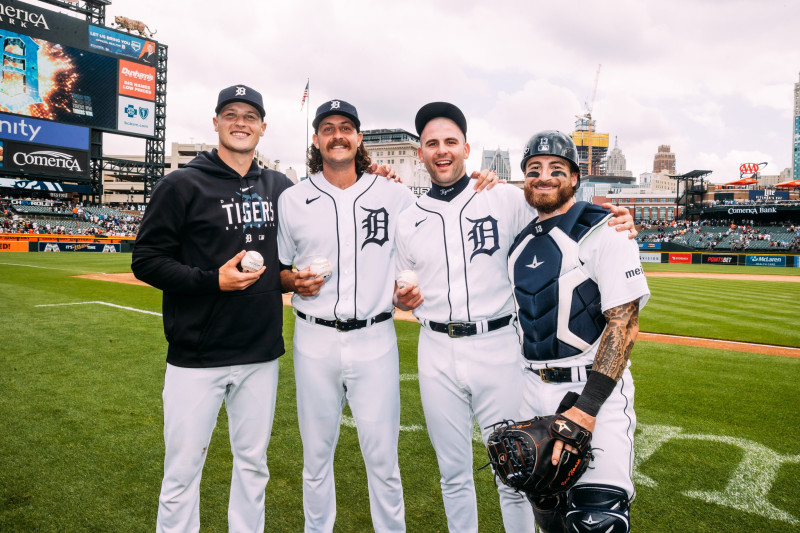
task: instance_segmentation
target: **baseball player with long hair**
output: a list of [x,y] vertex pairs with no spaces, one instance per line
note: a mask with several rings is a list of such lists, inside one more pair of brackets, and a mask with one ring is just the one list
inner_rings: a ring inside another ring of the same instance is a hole
[[[522,400],[523,380],[519,342],[514,326],[515,312],[508,272],[507,254],[515,237],[535,215],[535,211],[525,202],[522,191],[512,186],[496,187],[478,196],[469,186],[464,164],[471,149],[466,141],[467,121],[459,108],[447,102],[433,102],[422,107],[416,115],[415,123],[421,144],[418,155],[431,176],[432,189],[401,215],[397,233],[397,271],[411,270],[417,273],[420,295],[415,295],[409,287],[396,290],[395,301],[401,309],[412,309],[421,326],[418,353],[419,383],[428,432],[438,460],[445,511],[450,532],[476,532],[478,528],[477,506],[472,470],[473,420],[479,423],[484,444],[491,432],[490,424],[517,414]],[[497,484],[506,532],[534,531],[534,520],[530,506],[523,496],[502,484]],[[628,210],[620,210],[621,221],[620,229],[631,229],[632,223]]]
[[[371,162],[362,142],[357,108],[342,100],[332,100],[320,106],[312,123],[315,132],[308,156],[311,176],[283,194],[279,203],[279,251],[284,283],[294,288],[292,300],[296,316],[293,346],[298,416],[303,448],[303,501],[306,532],[332,532],[335,523],[336,507],[333,462],[344,404],[349,404],[356,423],[361,450],[366,466],[371,515],[375,532],[405,532],[404,504],[398,461],[398,445],[400,412],[398,347],[393,323],[394,237],[398,214],[413,202],[414,196],[405,185],[367,173]],[[320,259],[311,272],[313,260]],[[288,269],[294,264],[298,272]]]
[[[525,386],[521,419],[553,414],[567,393],[580,393],[576,403],[562,415],[592,433],[593,460],[576,485],[565,494],[531,500],[538,525],[543,532],[588,532],[624,533],[629,531],[629,505],[635,494],[632,480],[633,442],[636,420],[633,408],[634,388],[628,361],[638,330],[638,313],[650,296],[636,244],[608,228],[609,210],[574,199],[580,178],[576,146],[569,136],[551,129],[532,136],[526,146],[521,166],[525,175],[525,198],[539,215],[520,233],[510,251],[508,265],[518,317],[518,328],[525,360]],[[558,440],[551,456],[556,465],[565,444]]]

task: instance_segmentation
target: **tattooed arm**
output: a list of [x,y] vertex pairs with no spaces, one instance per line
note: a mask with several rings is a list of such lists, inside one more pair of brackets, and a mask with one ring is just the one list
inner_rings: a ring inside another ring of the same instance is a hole
[[[607,310],[604,314],[607,322],[607,326],[601,338],[595,357],[591,374],[582,394],[574,406],[564,412],[563,416],[593,432],[595,425],[597,413],[605,400],[613,390],[625,370],[639,330],[638,319],[639,299]],[[562,450],[562,443],[558,440],[553,449],[553,465],[557,464]],[[568,445],[567,450],[575,451]]]

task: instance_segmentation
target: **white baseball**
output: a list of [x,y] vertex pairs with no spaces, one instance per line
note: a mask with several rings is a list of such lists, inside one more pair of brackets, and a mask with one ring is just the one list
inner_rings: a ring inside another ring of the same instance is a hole
[[263,265],[263,257],[259,252],[251,250],[246,252],[240,263],[243,271],[248,272],[255,272],[259,270]]
[[311,262],[310,267],[310,271],[316,276],[320,276],[326,279],[331,275],[332,271],[332,267],[330,263],[327,259],[323,258],[316,258]]
[[404,270],[399,272],[396,279],[397,285],[399,289],[403,289],[407,286],[416,286],[418,283],[418,277],[414,271],[410,270]]

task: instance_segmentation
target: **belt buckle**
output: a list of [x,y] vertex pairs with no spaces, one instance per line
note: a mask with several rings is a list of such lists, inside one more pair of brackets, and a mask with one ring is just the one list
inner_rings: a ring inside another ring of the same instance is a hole
[[546,377],[545,372],[549,369],[545,368],[541,368],[543,369],[538,369],[539,376],[542,382],[546,383],[550,383],[550,382]]
[[339,332],[347,332],[353,330],[357,319],[353,317],[352,319],[342,320],[337,319],[335,322],[335,329]]
[[467,324],[462,322],[452,322],[447,324],[447,333],[449,337],[454,338],[460,338],[466,336],[456,332],[454,328],[462,327],[466,327]]

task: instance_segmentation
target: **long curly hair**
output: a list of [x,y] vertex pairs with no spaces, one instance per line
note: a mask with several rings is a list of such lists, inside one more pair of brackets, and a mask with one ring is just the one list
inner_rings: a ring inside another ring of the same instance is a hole
[[[320,150],[311,144],[307,151],[307,159],[306,161],[310,174],[315,174],[322,171],[323,167],[323,162]],[[367,172],[372,164],[369,154],[363,143],[358,146],[355,158],[355,166],[357,174]]]

